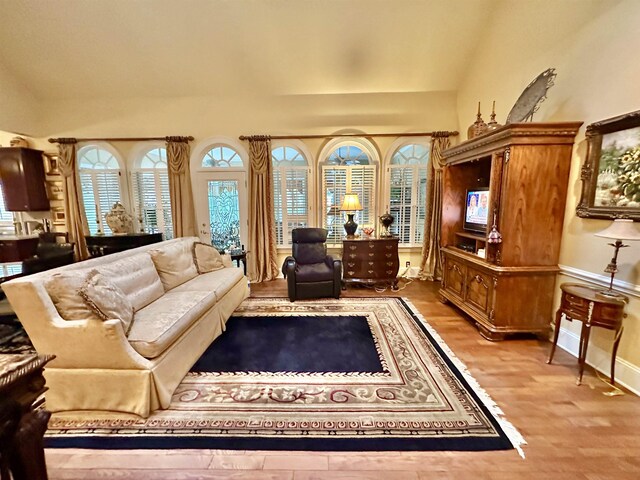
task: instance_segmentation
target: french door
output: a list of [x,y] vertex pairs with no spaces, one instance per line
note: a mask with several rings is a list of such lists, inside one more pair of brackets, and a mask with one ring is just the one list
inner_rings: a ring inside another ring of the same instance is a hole
[[239,248],[243,245],[247,245],[247,194],[245,174],[241,172],[199,173],[196,185],[196,206],[199,235],[203,242],[210,244],[220,250],[227,250],[234,247]]

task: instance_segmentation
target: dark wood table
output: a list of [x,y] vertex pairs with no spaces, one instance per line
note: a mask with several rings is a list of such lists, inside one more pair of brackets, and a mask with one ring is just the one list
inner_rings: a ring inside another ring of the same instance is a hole
[[43,445],[43,438],[51,414],[38,406],[44,401],[42,395],[46,390],[43,369],[46,363],[54,359],[53,355],[22,354],[0,355],[0,479],[5,480],[46,480],[47,476]]
[[244,262],[243,263],[244,274],[246,277],[247,271],[247,263],[246,256],[248,252],[243,250],[233,250],[235,251],[230,251],[229,253],[231,257],[232,261],[236,261],[237,268],[238,267],[240,267],[240,261]]
[[163,233],[130,233],[132,234],[94,235],[85,236],[87,243],[87,247],[91,257],[97,257],[123,251],[142,246],[163,241]]
[[568,283],[563,283],[560,287],[562,291],[561,304],[555,315],[555,329],[553,342],[547,363],[551,363],[553,358],[558,339],[560,328],[560,323],[563,316],[569,321],[577,320],[582,322],[582,326],[579,345],[579,373],[577,385],[581,383],[586,359],[591,327],[599,327],[615,331],[611,360],[611,367],[610,376],[612,385],[615,385],[615,363],[617,351],[623,331],[622,321],[625,316],[624,308],[628,301],[628,297],[620,295],[611,296],[602,294],[603,289],[580,284]]

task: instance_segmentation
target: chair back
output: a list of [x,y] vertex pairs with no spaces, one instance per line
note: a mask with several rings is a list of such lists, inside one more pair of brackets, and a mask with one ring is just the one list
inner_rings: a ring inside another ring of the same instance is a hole
[[325,262],[327,254],[326,246],[327,230],[322,228],[297,228],[292,230],[292,254],[298,264],[309,264]]

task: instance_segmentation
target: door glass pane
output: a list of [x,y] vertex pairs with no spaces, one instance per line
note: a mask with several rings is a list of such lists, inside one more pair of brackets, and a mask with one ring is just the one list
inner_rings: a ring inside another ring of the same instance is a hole
[[208,183],[208,197],[209,217],[211,232],[211,244],[220,250],[227,249],[231,246],[240,247],[241,243],[240,238],[240,222],[239,205],[238,180],[210,180]]

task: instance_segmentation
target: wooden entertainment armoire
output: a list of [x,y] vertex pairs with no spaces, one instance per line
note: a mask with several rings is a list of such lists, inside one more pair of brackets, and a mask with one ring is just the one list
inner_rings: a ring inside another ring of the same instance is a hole
[[[582,122],[560,123],[518,123],[504,126],[444,151],[441,247],[443,266],[441,297],[457,306],[475,320],[481,334],[489,340],[502,340],[508,334],[524,332],[546,335],[549,331],[563,224],[566,197],[574,139]],[[489,187],[489,216],[485,233],[466,232],[463,227],[467,191]],[[501,243],[488,243],[487,239],[494,223],[501,236]]]

